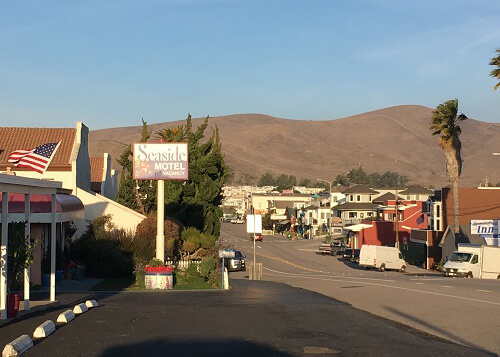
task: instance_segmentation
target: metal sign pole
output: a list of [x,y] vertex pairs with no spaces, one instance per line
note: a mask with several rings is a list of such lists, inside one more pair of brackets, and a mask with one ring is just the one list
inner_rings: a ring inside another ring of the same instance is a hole
[[158,180],[157,183],[157,226],[156,249],[156,258],[160,260],[164,263],[164,250],[165,250],[164,231],[164,180]]
[[253,261],[254,259],[253,268],[253,279],[256,280],[256,240],[256,232],[255,234],[256,228],[256,215],[254,215],[253,218],[254,222],[253,237],[253,256],[254,254]]

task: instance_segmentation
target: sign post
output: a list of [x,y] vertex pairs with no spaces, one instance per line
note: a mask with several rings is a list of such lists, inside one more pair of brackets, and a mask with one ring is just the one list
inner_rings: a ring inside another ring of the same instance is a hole
[[156,248],[156,258],[164,262],[164,252],[165,248],[164,233],[164,180],[174,180],[187,181],[189,168],[188,143],[179,142],[163,143],[148,143],[142,142],[133,144],[133,180],[157,180],[157,225]]
[[262,233],[262,216],[260,215],[247,215],[247,233],[253,233],[253,277],[255,281],[256,273],[256,238],[255,240],[256,233]]

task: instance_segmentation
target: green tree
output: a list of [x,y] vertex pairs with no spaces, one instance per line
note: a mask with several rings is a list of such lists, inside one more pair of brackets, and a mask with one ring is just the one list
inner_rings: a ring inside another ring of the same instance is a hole
[[272,174],[268,172],[261,177],[257,185],[260,187],[267,186],[275,186],[276,184],[275,180]]
[[[495,79],[500,80],[500,48],[495,51],[499,54],[498,55],[497,57],[493,57],[490,62],[490,65],[495,66],[496,66],[496,68],[490,72],[490,76],[494,77]],[[500,81],[494,86],[495,91],[496,90],[500,87]]]
[[369,184],[368,174],[366,173],[362,167],[360,167],[356,169],[353,169],[347,173],[347,179],[348,179],[350,183],[357,184],[365,184],[365,185]]
[[307,187],[311,187],[312,183],[310,179],[306,178],[305,178],[301,180],[298,185],[301,186]]
[[337,186],[341,186],[346,187],[350,186],[350,182],[346,175],[340,174],[341,175],[337,175],[337,176],[333,182],[332,185]]
[[217,126],[212,130],[212,134],[207,140],[203,140],[208,126],[208,116],[198,128],[193,131],[191,115],[188,115],[185,125],[174,128],[163,129],[157,132],[157,136],[166,142],[187,142],[189,147],[189,178],[188,182],[170,181],[165,181],[165,199],[166,205],[165,214],[179,220],[187,227],[195,227],[204,234],[218,237],[220,233],[220,219],[223,213],[220,207],[222,200],[222,187],[228,178],[230,171],[224,160],[221,149],[220,136]]
[[295,176],[291,175],[281,174],[276,180],[276,186],[277,184],[279,190],[281,191],[285,189],[290,189],[294,186],[296,185],[297,181]]
[[459,235],[460,230],[459,223],[459,209],[458,184],[462,169],[461,148],[461,142],[459,137],[462,131],[459,123],[468,118],[463,114],[458,114],[458,99],[452,99],[441,104],[433,111],[430,129],[433,135],[438,135],[439,146],[443,150],[446,162],[446,171],[448,180],[452,183],[453,207],[454,226],[455,238]]
[[[117,161],[122,167],[122,170],[117,198],[117,202],[126,206],[132,209],[140,211],[142,214],[146,215],[156,209],[156,181],[148,180],[133,180],[132,155],[132,146],[128,145],[120,157]],[[148,128],[147,122],[142,119],[142,130],[140,142],[148,142],[152,132]]]

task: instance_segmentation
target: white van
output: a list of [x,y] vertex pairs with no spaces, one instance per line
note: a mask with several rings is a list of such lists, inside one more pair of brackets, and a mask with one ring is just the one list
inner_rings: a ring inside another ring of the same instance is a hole
[[458,251],[455,251],[443,267],[443,274],[446,276],[461,276],[469,278],[500,279],[500,247],[495,246],[491,246],[467,244],[458,244]]
[[397,248],[393,247],[370,245],[362,245],[360,253],[359,261],[359,265],[368,268],[374,268],[378,269],[382,271],[389,269],[399,270],[400,272],[404,272],[406,268],[406,263],[402,256],[400,252]]

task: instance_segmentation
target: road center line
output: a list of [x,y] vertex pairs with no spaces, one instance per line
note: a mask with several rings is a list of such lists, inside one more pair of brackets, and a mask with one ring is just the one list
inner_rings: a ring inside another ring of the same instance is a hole
[[478,289],[477,291],[482,292],[491,293],[491,291]]

